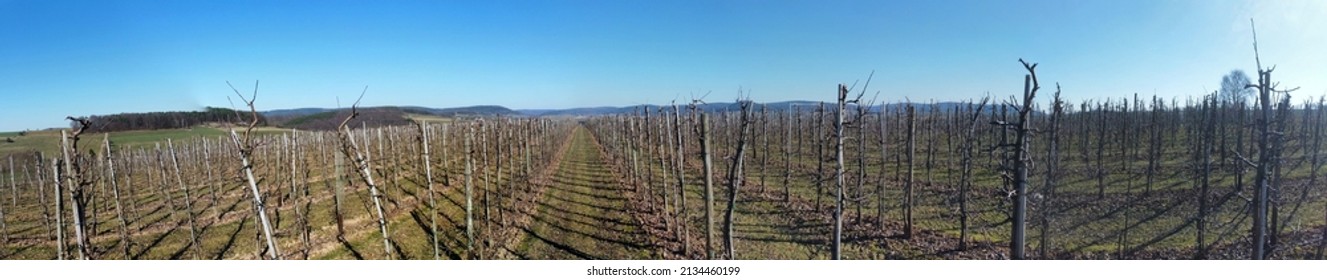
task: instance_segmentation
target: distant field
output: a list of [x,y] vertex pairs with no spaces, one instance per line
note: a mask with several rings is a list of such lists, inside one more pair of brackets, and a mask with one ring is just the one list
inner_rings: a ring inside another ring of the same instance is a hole
[[425,121],[432,123],[445,123],[452,122],[454,118],[436,116],[432,115],[416,114],[405,114],[406,119]]
[[[179,141],[192,139],[200,137],[219,137],[228,135],[228,130],[223,128],[201,126],[187,129],[147,130],[142,131],[110,132],[110,138],[117,149],[155,145],[154,143],[168,140]],[[18,136],[19,132],[0,132],[0,138],[11,138],[16,142],[12,143],[0,141],[0,159],[20,153],[39,152],[50,154],[57,153],[60,143],[60,132],[56,130],[30,131],[24,136]],[[85,147],[92,145],[99,147],[105,133],[94,133],[83,136],[81,144]],[[278,134],[290,130],[272,127],[262,127],[254,130],[259,134]]]

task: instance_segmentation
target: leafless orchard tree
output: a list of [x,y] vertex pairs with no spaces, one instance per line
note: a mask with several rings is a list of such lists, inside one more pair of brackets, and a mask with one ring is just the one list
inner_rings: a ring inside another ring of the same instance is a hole
[[749,100],[737,100],[740,107],[736,152],[729,169],[728,180],[729,193],[727,209],[725,215],[725,245],[729,259],[736,259],[734,239],[734,213],[739,192],[739,188],[743,186],[745,180],[744,175],[745,156],[747,148],[747,141],[751,130],[750,126],[754,121],[751,119],[753,102]]
[[[1258,144],[1259,157],[1256,164],[1250,164],[1256,167],[1254,207],[1252,259],[1258,260],[1265,259],[1268,253],[1268,224],[1269,192],[1277,188],[1272,180],[1274,163],[1280,160],[1274,151],[1274,146],[1279,146],[1285,133],[1284,131],[1274,131],[1272,122],[1283,122],[1284,118],[1277,120],[1273,120],[1272,94],[1276,93],[1283,94],[1287,100],[1289,93],[1297,89],[1280,90],[1276,89],[1278,83],[1273,83],[1272,74],[1275,68],[1262,68],[1258,54],[1258,47],[1255,28],[1253,32],[1253,44],[1258,72],[1258,83],[1245,86],[1257,89],[1260,108],[1258,112],[1260,116],[1255,125],[1258,132]],[[1250,19],[1251,27],[1255,23]]]
[[[69,120],[77,124],[78,128],[71,134],[61,130],[61,149],[63,157],[62,165],[63,169],[61,175],[57,177],[56,185],[60,188],[68,188],[70,199],[73,203],[74,230],[77,244],[79,248],[78,252],[79,258],[84,260],[91,259],[93,251],[90,242],[86,213],[88,209],[88,188],[92,183],[86,169],[86,161],[77,147],[81,136],[90,127],[90,122],[85,118],[68,117]],[[57,201],[64,200],[59,197],[60,193],[57,193]]]
[[1047,166],[1041,206],[1040,225],[1040,239],[1038,247],[1038,255],[1043,259],[1050,259],[1047,250],[1050,245],[1051,217],[1054,212],[1054,197],[1057,183],[1060,159],[1059,154],[1059,134],[1060,126],[1064,113],[1064,104],[1060,96],[1060,87],[1057,82],[1052,104],[1052,113],[1050,117],[1049,137],[1046,160]]
[[[845,207],[845,165],[844,144],[847,137],[845,129],[849,126],[862,126],[865,114],[857,114],[853,120],[845,119],[848,105],[862,106],[861,99],[871,80],[869,77],[860,94],[853,99],[848,99],[849,88],[843,84],[838,84],[837,101],[835,109],[834,135],[835,143],[835,160],[836,164],[835,175],[836,186],[835,205],[833,216],[834,222],[831,258],[837,260],[842,259],[843,218]],[[857,137],[865,137],[864,134]]]
[[[255,147],[252,132],[259,122],[258,114],[254,105],[257,93],[258,82],[255,82],[255,89],[252,97],[246,98],[242,95],[228,81],[227,83],[235,93],[250,109],[250,122],[247,127],[243,137],[239,136],[233,128],[230,131],[231,138],[240,154],[242,166],[241,166],[253,196],[255,209],[266,240],[268,255],[273,259],[281,259],[272,231],[272,227],[267,215],[262,193],[255,178],[251,159],[253,155]],[[239,118],[237,110],[237,118]]]
[[959,199],[960,211],[959,217],[960,221],[960,229],[959,250],[966,250],[968,247],[968,229],[969,227],[968,194],[972,186],[972,169],[973,153],[976,136],[976,129],[983,110],[989,101],[989,97],[983,98],[975,110],[971,108],[971,103],[969,103],[969,110],[971,110],[971,116],[967,120],[967,132],[962,143],[961,153],[962,155],[962,171],[960,183]]
[[[359,98],[352,106],[350,114],[346,117],[338,127],[342,146],[341,151],[347,157],[352,159],[356,168],[359,172],[361,179],[366,183],[370,190],[370,194],[372,198],[377,216],[377,221],[383,242],[385,257],[390,259],[395,257],[391,244],[391,240],[386,221],[385,213],[382,203],[382,194],[374,180],[372,169],[370,162],[356,143],[347,124],[359,114],[357,106],[365,93],[362,92]],[[367,85],[363,91],[367,91]]]
[[1003,130],[1013,130],[1016,135],[1013,143],[1002,142],[1000,148],[1011,154],[1002,165],[1002,176],[1007,184],[1012,186],[1009,196],[1013,201],[1014,207],[1012,215],[1012,231],[1010,243],[1010,258],[1017,260],[1025,259],[1026,238],[1025,234],[1026,226],[1026,219],[1028,171],[1031,160],[1028,150],[1028,142],[1031,132],[1029,121],[1033,103],[1039,86],[1035,71],[1036,64],[1030,64],[1020,59],[1020,62],[1029,73],[1025,76],[1025,89],[1021,103],[1016,105],[1018,109],[1017,122],[1011,123],[1004,121],[999,121],[992,123]]

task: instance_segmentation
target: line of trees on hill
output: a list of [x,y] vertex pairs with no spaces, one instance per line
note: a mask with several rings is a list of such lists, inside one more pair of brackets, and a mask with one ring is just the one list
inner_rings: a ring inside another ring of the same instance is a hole
[[[110,132],[136,130],[148,130],[185,128],[208,123],[217,123],[234,122],[238,120],[235,110],[212,107],[207,107],[202,111],[183,111],[161,112],[131,113],[121,113],[109,115],[93,115],[86,118],[90,123],[89,130],[93,132]],[[265,125],[268,121],[260,115],[259,120],[259,125]],[[77,123],[71,122],[71,127],[78,127]]]

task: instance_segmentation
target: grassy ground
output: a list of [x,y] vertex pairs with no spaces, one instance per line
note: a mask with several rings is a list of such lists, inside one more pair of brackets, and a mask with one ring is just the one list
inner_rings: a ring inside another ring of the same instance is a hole
[[589,133],[584,129],[577,129],[571,141],[571,147],[543,196],[538,199],[539,207],[532,226],[523,230],[526,234],[516,247],[514,254],[522,259],[648,259],[658,253],[648,245],[639,224],[629,215],[627,201],[628,187],[617,183]]

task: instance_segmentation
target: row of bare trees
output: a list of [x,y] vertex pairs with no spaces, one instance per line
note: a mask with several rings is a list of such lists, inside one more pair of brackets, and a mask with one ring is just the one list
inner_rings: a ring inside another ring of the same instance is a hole
[[[665,216],[686,258],[735,258],[743,233],[733,230],[744,195],[758,196],[769,191],[783,198],[785,209],[804,202],[830,222],[824,241],[831,258],[841,258],[844,223],[874,226],[861,235],[912,240],[918,230],[935,231],[934,225],[919,229],[915,216],[927,217],[929,224],[952,224],[957,230],[957,249],[972,249],[974,229],[986,237],[976,241],[978,248],[1008,247],[1008,258],[1211,258],[1215,249],[1225,258],[1262,258],[1281,252],[1280,258],[1307,258],[1290,254],[1284,238],[1296,227],[1313,221],[1306,206],[1327,197],[1318,183],[1324,106],[1320,102],[1291,105],[1289,91],[1275,88],[1268,70],[1259,70],[1257,107],[1216,93],[1196,99],[1125,98],[1071,103],[1061,99],[1058,83],[1051,99],[1039,102],[1035,64],[1027,63],[1024,95],[994,106],[987,102],[872,105],[847,96],[849,87],[840,85],[837,104],[796,104],[786,108],[770,108],[741,98],[731,110],[715,111],[646,106],[631,114],[594,118],[586,122],[596,135],[614,147],[607,149],[635,184],[648,190],[658,212]],[[1191,254],[1172,252],[1157,244],[1192,239]],[[714,200],[728,200],[722,226],[715,226]],[[1111,245],[1116,249],[1099,255],[1083,248],[1093,245]],[[690,235],[703,235],[703,246],[692,247]],[[1008,246],[992,246],[994,240],[1008,240]],[[687,205],[688,193],[702,200]],[[727,189],[716,195],[715,182]],[[729,163],[724,166],[714,164],[715,157]],[[1029,218],[1036,232],[1029,237]],[[747,159],[758,160],[758,165],[744,164]],[[722,246],[713,240],[722,233]],[[1263,241],[1239,242],[1245,237]],[[1233,187],[1217,191],[1217,184]],[[765,180],[781,174],[783,180]],[[1246,179],[1249,168],[1257,173]]]
[[[426,216],[432,258],[471,258],[492,257],[500,244],[496,234],[509,228],[501,224],[522,196],[534,188],[531,179],[550,162],[570,128],[570,122],[550,119],[498,118],[419,123],[412,127],[350,128],[354,115],[336,132],[282,131],[258,127],[254,95],[239,95],[248,112],[235,115],[237,127],[227,132],[228,139],[207,137],[125,145],[113,142],[116,134],[100,135],[100,147],[86,149],[86,120],[70,118],[81,126],[64,136],[58,158],[50,158],[43,154],[10,157],[6,173],[10,186],[0,217],[5,258],[104,259],[178,258],[185,259],[238,258],[308,258],[328,255],[329,251],[353,251],[358,258],[428,258],[416,252],[399,252],[397,228],[407,228],[412,215]],[[466,206],[466,224],[454,227],[438,216],[457,214],[441,200],[463,196]],[[356,245],[360,239],[382,240],[383,253],[365,256]],[[447,240],[451,228],[464,228],[469,240]],[[367,229],[362,221],[372,221],[374,237],[356,233]],[[254,245],[251,255],[239,251],[237,245],[249,243]],[[346,168],[352,168],[358,184],[347,178]],[[253,235],[250,243],[236,237],[246,232]],[[443,251],[460,251],[461,255],[443,255]],[[45,250],[18,250],[25,247],[50,248]]]

